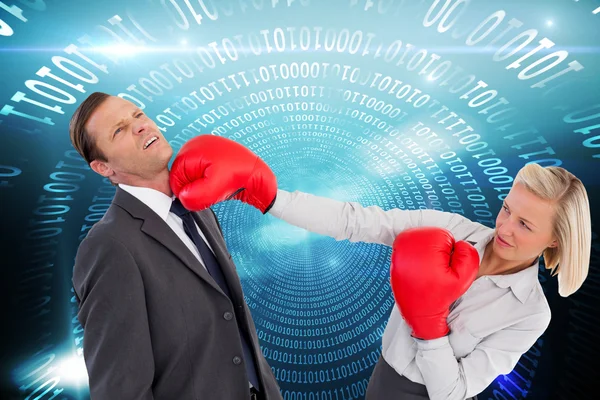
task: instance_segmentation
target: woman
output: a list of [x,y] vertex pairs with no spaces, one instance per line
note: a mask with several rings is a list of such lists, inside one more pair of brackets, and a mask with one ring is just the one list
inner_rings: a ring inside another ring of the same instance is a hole
[[565,297],[577,291],[587,277],[591,246],[591,221],[588,197],[582,181],[561,167],[543,167],[532,162],[519,171],[496,219],[495,229],[473,222],[459,214],[430,210],[407,211],[398,209],[385,211],[376,206],[364,207],[354,202],[341,202],[296,191],[291,193],[278,189],[277,199],[269,213],[296,226],[340,240],[385,244],[391,247],[396,236],[405,229],[420,226],[436,226],[449,230],[457,240],[466,240],[475,247],[481,260],[477,277],[466,293],[452,304],[448,318],[449,335],[434,340],[421,340],[412,337],[410,329],[395,305],[383,336],[382,356],[375,368],[365,397],[369,400],[392,399],[459,399],[472,398],[481,392],[499,375],[511,372],[522,355],[529,350],[546,329],[551,317],[551,311],[538,279],[539,257],[543,254],[546,268],[558,277],[559,294]]

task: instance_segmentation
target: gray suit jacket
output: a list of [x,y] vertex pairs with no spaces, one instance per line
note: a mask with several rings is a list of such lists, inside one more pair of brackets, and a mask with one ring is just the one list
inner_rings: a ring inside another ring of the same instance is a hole
[[234,358],[243,356],[238,326],[250,334],[252,350],[258,359],[257,368],[261,390],[269,400],[282,398],[275,378],[261,351],[252,317],[243,297],[241,284],[214,212],[210,209],[192,214],[214,252],[232,292],[232,299],[227,298],[205,269],[168,225],[153,211],[139,200],[118,187],[113,201],[103,218],[94,225],[79,246],[73,273],[73,285],[79,305],[78,319],[84,329],[83,350],[89,377],[90,394],[93,400],[206,399],[240,400],[249,398],[249,384],[244,365],[234,363]]

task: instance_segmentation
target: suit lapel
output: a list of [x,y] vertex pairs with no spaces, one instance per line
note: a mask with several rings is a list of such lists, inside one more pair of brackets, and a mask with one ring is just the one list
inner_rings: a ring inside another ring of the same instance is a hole
[[[142,202],[121,188],[117,188],[113,202],[131,214],[135,218],[140,219],[144,221],[141,227],[141,231],[155,239],[174,254],[188,268],[222,294],[225,295],[221,289],[205,268],[169,226],[158,215]],[[205,235],[209,237],[212,235]]]
[[158,224],[155,220],[149,219],[145,220],[141,230],[158,241],[171,251],[175,255],[190,269],[216,289],[224,295],[221,289],[210,275],[206,269],[198,260],[189,249],[164,221],[163,221],[158,218],[156,219],[163,224]]

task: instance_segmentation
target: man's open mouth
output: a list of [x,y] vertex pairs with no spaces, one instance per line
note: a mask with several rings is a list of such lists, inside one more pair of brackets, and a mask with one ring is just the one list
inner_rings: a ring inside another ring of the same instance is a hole
[[154,136],[150,138],[145,142],[143,149],[145,150],[146,149],[154,143],[158,141],[158,137]]

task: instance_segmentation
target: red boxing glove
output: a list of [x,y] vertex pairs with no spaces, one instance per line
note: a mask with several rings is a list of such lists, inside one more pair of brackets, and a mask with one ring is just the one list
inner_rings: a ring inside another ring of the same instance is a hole
[[479,256],[475,248],[465,241],[456,242],[453,236],[448,230],[435,227],[419,227],[404,230],[394,239],[391,266],[391,285],[396,303],[407,324],[413,329],[413,337],[428,340],[443,337],[449,333],[447,322],[450,305],[465,293],[476,277],[479,269]]
[[170,173],[170,185],[173,192],[180,200],[184,207],[192,211],[200,211],[224,200],[237,199],[255,207],[265,214],[274,204],[277,192],[277,184],[276,177],[266,163],[250,150],[235,141],[223,137],[206,134],[191,139],[182,146],[173,163]]

